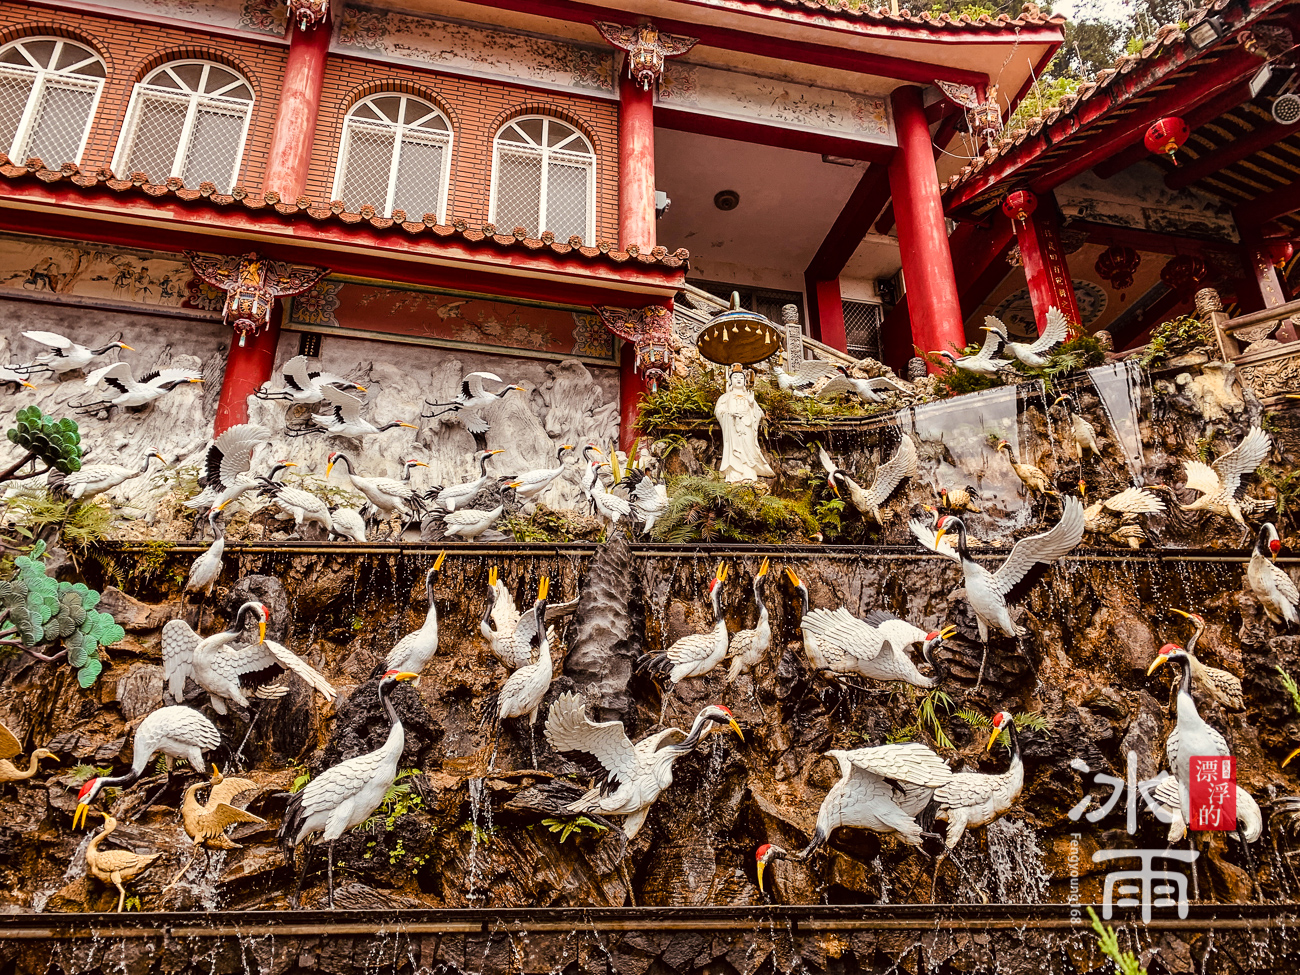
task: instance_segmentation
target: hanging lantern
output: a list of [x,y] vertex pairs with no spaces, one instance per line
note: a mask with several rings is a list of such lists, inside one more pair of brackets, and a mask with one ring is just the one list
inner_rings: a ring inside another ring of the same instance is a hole
[[1161,271],[1160,276],[1162,281],[1183,300],[1189,299],[1208,275],[1205,263],[1202,259],[1188,255],[1178,255],[1171,259]]
[[1127,297],[1124,293],[1133,283],[1133,275],[1141,263],[1140,257],[1134,249],[1120,245],[1113,245],[1103,252],[1098,258],[1095,264],[1095,270],[1102,279],[1108,282],[1113,289],[1121,292],[1121,302]]
[[1264,251],[1269,261],[1275,268],[1282,269],[1290,261],[1294,254],[1293,242],[1282,240],[1274,240],[1266,243]]
[[1038,203],[1036,196],[1028,190],[1018,190],[1008,194],[1001,206],[1002,211],[1014,222],[1025,223],[1030,215],[1035,211]]
[[1148,128],[1144,137],[1144,144],[1150,152],[1167,154],[1174,166],[1178,165],[1175,153],[1190,137],[1190,129],[1181,118],[1176,116],[1159,119]]

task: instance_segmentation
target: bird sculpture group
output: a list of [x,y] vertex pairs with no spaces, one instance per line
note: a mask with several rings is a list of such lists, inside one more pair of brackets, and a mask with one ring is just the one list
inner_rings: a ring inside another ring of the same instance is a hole
[[[1144,519],[1168,511],[1162,490],[1179,513],[1204,512],[1250,529],[1255,535],[1244,583],[1269,621],[1289,631],[1300,625],[1300,589],[1276,563],[1282,542],[1275,523],[1257,521],[1275,502],[1247,494],[1246,483],[1272,450],[1271,436],[1256,425],[1214,462],[1184,461],[1189,502],[1165,485],[1134,485],[1089,503],[1086,476],[1067,491],[1004,439],[987,451],[1020,483],[1043,521],[994,561],[977,552],[987,502],[968,485],[952,484],[907,515],[900,489],[920,479],[922,453],[916,434],[904,432],[866,475],[817,446],[826,491],[882,529],[903,514],[918,544],[948,570],[970,625],[894,611],[895,606],[842,605],[833,585],[811,585],[803,566],[763,558],[742,589],[747,626],[731,630],[725,595],[732,566],[721,560],[698,593],[705,624],[665,646],[645,646],[634,668],[659,695],[659,722],[637,741],[623,720],[593,720],[587,711],[600,703],[570,689],[552,693],[565,656],[562,618],[574,609],[543,575],[521,605],[495,565],[485,576],[478,631],[503,671],[479,704],[491,771],[503,735],[516,736],[538,770],[537,732],[563,761],[588,759],[587,780],[547,772],[528,792],[525,806],[560,817],[584,817],[614,831],[622,853],[643,827],[656,800],[673,785],[675,765],[727,728],[745,743],[741,725],[729,708],[714,702],[699,709],[685,729],[665,723],[688,683],[710,679],[709,694],[746,678],[755,688],[793,640],[810,681],[839,694],[905,685],[924,693],[955,686],[948,668],[954,643],[979,644],[982,655],[975,691],[983,684],[992,645],[1001,653],[1029,637],[1020,608],[1036,585],[1090,533],[1133,548],[1150,541]],[[180,821],[193,846],[169,887],[183,880],[202,853],[239,848],[228,829],[262,830],[282,799],[277,838],[291,868],[306,845],[291,902],[297,905],[313,846],[326,847],[326,902],[334,904],[335,844],[373,816],[395,784],[406,743],[403,713],[440,655],[438,590],[464,592],[472,571],[443,549],[421,574],[414,600],[424,619],[378,654],[355,700],[386,720],[387,734],[368,751],[328,767],[290,795],[234,774],[262,710],[279,707],[297,685],[332,707],[338,695],[325,666],[266,636],[273,612],[257,598],[240,602],[222,630],[172,618],[160,630],[165,701],[135,726],[130,766],[117,774],[95,774],[80,784],[72,826],[102,815],[103,826],[86,848],[86,871],[126,899],[126,886],[162,856],[104,848],[119,820],[95,804],[144,813],[169,790],[174,762],[182,759],[197,778],[179,794]],[[411,457],[398,476],[374,476],[359,469],[349,450],[323,451],[323,474],[366,500],[360,509],[330,503],[287,474],[300,465],[273,457],[274,431],[254,422],[230,427],[207,444],[199,492],[185,502],[214,540],[193,562],[185,589],[210,594],[223,575],[225,512],[245,499],[267,503],[300,534],[313,525],[329,538],[364,543],[383,525],[390,534],[433,522],[448,543],[486,538],[510,506],[534,501],[561,478],[571,478],[607,531],[650,532],[671,506],[668,488],[635,455],[630,464],[594,443],[558,443],[552,465],[509,473],[492,469],[503,450],[488,447],[490,408],[521,388],[487,372],[471,372],[449,402],[429,402],[424,418],[461,424],[477,441],[469,480],[421,489],[412,474],[428,463]],[[1016,716],[1004,709],[988,718],[987,752],[1005,741],[1008,758],[991,772],[958,767],[920,740],[825,750],[840,772],[821,803],[808,844],[795,853],[766,842],[755,853],[756,880],[763,890],[778,861],[807,864],[843,828],[873,831],[934,855],[931,899],[944,861],[967,834],[1013,812],[1025,786],[1026,770]],[[1183,646],[1165,644],[1147,675],[1168,664],[1177,670],[1166,751],[1172,775],[1152,793],[1168,817],[1170,843],[1188,836],[1193,759],[1231,754],[1226,738],[1201,715],[1244,709],[1242,680],[1198,658],[1207,624],[1198,612],[1172,610],[1195,627]],[[280,389],[260,389],[258,397],[306,409],[307,423],[294,428],[286,415],[286,436],[322,433],[356,442],[410,422],[380,423],[363,415],[365,387],[334,374],[313,372],[302,355],[282,366]],[[183,383],[202,382],[198,372],[171,369],[136,380],[125,361],[93,368],[85,382],[105,396],[78,406],[87,414],[142,408]],[[1040,369],[1069,329],[1054,308],[1038,341],[1012,342],[1001,322],[989,319],[985,345],[974,355],[943,353],[957,369],[989,375],[1019,364]],[[796,396],[850,396],[881,403],[892,381],[859,378],[824,362],[772,370],[779,386]],[[127,344],[88,349],[52,332],[24,332],[50,350],[28,365],[8,367],[21,387],[41,373],[60,378]],[[144,474],[163,454],[152,450],[140,465],[87,464],[58,485],[69,499],[85,500]],[[1106,443],[1069,393],[1057,397],[1079,463],[1101,464]],[[25,769],[9,761],[23,752],[20,739],[0,725],[0,785],[32,779],[55,753],[35,748]],[[1238,790],[1239,835],[1246,848],[1262,834],[1262,816],[1252,796]],[[151,798],[139,796],[159,757],[167,769]]]

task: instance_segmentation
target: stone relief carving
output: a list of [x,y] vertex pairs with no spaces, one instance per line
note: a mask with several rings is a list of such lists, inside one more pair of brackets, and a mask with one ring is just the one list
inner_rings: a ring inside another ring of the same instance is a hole
[[680,56],[688,51],[698,43],[698,38],[661,32],[655,25],[648,23],[635,26],[629,26],[597,21],[594,26],[615,47],[627,52],[627,68],[629,76],[635,80],[643,90],[649,90],[662,76],[666,58]]

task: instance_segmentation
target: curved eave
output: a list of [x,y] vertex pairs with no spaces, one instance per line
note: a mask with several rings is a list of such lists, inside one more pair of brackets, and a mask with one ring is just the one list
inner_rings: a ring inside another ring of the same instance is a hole
[[159,184],[82,175],[70,166],[58,171],[0,163],[0,227],[13,232],[45,234],[172,251],[194,249],[217,253],[240,253],[257,248],[278,259],[329,267],[333,272],[434,286],[473,287],[498,294],[584,304],[605,303],[638,306],[667,299],[683,286],[690,256],[684,249],[672,253],[659,246],[647,254],[615,250],[607,244],[586,248],[520,234],[499,234],[491,226],[472,228],[460,220],[449,226],[355,214],[303,200],[288,205],[273,197],[227,195],[185,188],[174,180]]

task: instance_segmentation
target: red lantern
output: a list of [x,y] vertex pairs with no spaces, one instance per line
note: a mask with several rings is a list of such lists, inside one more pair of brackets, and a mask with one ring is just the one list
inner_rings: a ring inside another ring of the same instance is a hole
[[1114,245],[1105,250],[1098,258],[1095,264],[1095,270],[1100,277],[1108,282],[1113,289],[1121,291],[1121,302],[1126,298],[1124,291],[1133,284],[1133,275],[1141,263],[1140,257],[1134,249],[1120,245]]
[[1178,165],[1175,153],[1190,137],[1190,129],[1180,117],[1167,117],[1158,120],[1148,128],[1144,137],[1144,144],[1150,152],[1167,154],[1174,165]]
[[1015,222],[1024,223],[1036,209],[1038,202],[1036,196],[1028,190],[1018,190],[1008,194],[1001,206],[1002,211]]
[[1293,244],[1289,241],[1276,240],[1267,242],[1264,249],[1270,263],[1277,268],[1281,269],[1290,261],[1294,254]]
[[1178,255],[1171,259],[1161,271],[1160,276],[1162,281],[1183,300],[1188,300],[1208,275],[1205,263],[1202,259],[1188,255]]

